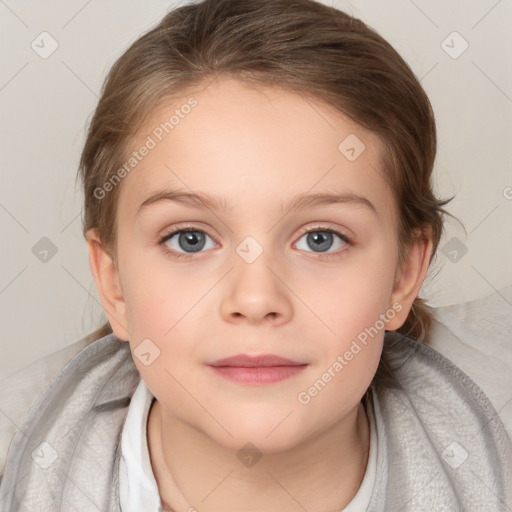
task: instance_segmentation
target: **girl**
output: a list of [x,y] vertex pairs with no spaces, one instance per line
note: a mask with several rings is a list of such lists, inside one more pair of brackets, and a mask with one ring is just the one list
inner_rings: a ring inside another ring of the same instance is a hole
[[411,70],[391,46],[361,21],[312,0],[205,0],[176,8],[125,52],[110,71],[88,133],[79,168],[85,191],[84,226],[92,273],[109,321],[91,337],[93,341],[66,365],[40,397],[12,442],[0,490],[2,510],[81,511],[337,511],[504,510],[512,506],[511,477],[512,446],[500,420],[486,396],[463,372],[428,346],[430,313],[418,295],[441,236],[445,202],[434,197],[430,181],[436,150],[435,122],[430,103]]

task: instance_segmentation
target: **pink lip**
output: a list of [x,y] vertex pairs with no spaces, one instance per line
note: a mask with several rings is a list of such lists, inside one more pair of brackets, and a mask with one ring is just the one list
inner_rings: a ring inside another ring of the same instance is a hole
[[272,354],[253,355],[247,354],[240,354],[226,358],[220,359],[208,364],[215,367],[219,366],[260,367],[285,366],[296,366],[304,364]]
[[225,378],[239,383],[252,384],[262,384],[275,383],[298,374],[304,370],[307,364],[301,363],[274,355],[261,355],[253,356],[246,354],[240,354],[231,357],[218,360],[207,365],[216,373]]

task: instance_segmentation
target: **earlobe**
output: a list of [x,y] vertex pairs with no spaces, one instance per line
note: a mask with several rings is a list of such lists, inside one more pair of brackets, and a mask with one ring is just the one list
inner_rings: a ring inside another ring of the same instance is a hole
[[394,318],[389,320],[386,325],[386,330],[397,330],[404,324],[415,300],[422,286],[429,267],[432,250],[432,241],[430,236],[426,237],[421,236],[416,239],[409,249],[405,265],[397,273],[391,298],[390,305],[396,304],[400,304],[401,308]]
[[119,279],[119,273],[114,261],[105,248],[100,238],[95,229],[91,229],[85,234],[89,249],[89,263],[100,299],[106,314],[112,327],[113,332],[119,339],[128,340],[129,336],[126,319],[126,311],[125,302]]

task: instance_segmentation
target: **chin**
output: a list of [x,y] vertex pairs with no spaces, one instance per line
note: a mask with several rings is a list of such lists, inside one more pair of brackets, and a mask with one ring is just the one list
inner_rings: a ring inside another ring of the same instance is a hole
[[[253,449],[263,454],[267,454],[284,452],[293,448],[305,441],[306,435],[304,424],[299,425],[295,425],[291,417],[292,413],[289,418],[281,414],[277,419],[269,415],[263,418],[259,421],[244,422],[237,418],[232,419],[229,428],[226,423],[224,425],[231,435],[227,434],[226,431],[220,428],[213,431],[210,424],[208,429],[202,431],[215,442],[225,448],[237,452],[246,450],[250,451]],[[252,446],[245,446],[249,444]]]

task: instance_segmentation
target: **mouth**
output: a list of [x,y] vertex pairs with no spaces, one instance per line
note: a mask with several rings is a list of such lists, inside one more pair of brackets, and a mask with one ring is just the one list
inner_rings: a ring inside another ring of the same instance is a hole
[[214,373],[223,378],[242,384],[254,384],[258,385],[275,383],[300,374],[309,364],[295,361],[275,355],[258,355],[241,354],[234,356],[218,360],[207,365]]

